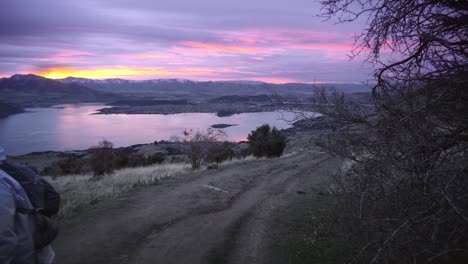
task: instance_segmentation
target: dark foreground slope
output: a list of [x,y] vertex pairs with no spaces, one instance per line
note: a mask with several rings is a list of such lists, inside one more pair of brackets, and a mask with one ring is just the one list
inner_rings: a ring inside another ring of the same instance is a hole
[[339,166],[342,162],[315,148],[277,159],[245,161],[224,166],[217,170],[201,172],[139,191],[124,199],[100,203],[90,210],[66,223],[58,239],[54,244],[57,254],[57,263],[166,263],[191,263],[270,263],[270,246],[271,215],[282,208],[286,208],[290,202],[302,194],[305,186],[316,185],[328,176],[328,172]]

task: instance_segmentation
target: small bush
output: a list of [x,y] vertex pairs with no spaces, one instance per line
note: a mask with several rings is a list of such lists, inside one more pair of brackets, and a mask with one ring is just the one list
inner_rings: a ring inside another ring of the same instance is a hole
[[185,130],[183,133],[184,138],[175,137],[175,140],[183,143],[187,157],[190,162],[193,169],[199,169],[203,161],[206,161],[208,156],[208,149],[215,145],[219,143],[220,139],[227,135],[221,130],[220,130],[210,128],[205,131],[201,131]]
[[253,155],[256,157],[269,157],[267,158],[277,157],[281,156],[286,146],[286,136],[280,131],[276,127],[271,128],[268,124],[266,124],[259,127],[248,135],[248,142]]
[[243,148],[235,152],[235,154],[234,154],[237,159],[244,159],[249,156],[252,155],[252,149],[249,147],[245,148]]
[[68,158],[68,159],[56,161],[49,166],[44,168],[45,169],[41,172],[44,174],[52,176],[63,175],[77,174],[84,173],[86,165],[85,161],[78,159]]
[[147,157],[141,154],[136,154],[128,155],[122,154],[115,157],[115,168],[120,168],[133,167],[131,168],[147,166],[155,164],[161,164],[165,159],[165,155],[162,153],[156,153]]
[[170,160],[170,163],[184,163],[188,161],[184,158],[179,156],[172,156]]
[[129,156],[127,155],[117,155],[114,160],[115,168],[119,169],[122,168],[128,167],[129,161]]
[[166,157],[164,154],[165,153],[156,153],[147,157],[147,165],[158,164],[159,164],[163,163]]
[[183,154],[182,150],[181,150],[178,148],[169,146],[165,148],[167,152],[170,156]]
[[113,150],[113,143],[107,140],[103,140],[98,143],[98,145],[91,148],[91,153],[92,155],[90,161],[91,168],[93,172],[95,177],[97,176],[101,176],[105,174],[110,174],[114,169],[114,164],[115,156]]
[[60,167],[57,162],[55,162],[50,165],[46,167],[42,170],[42,174],[50,176],[55,176],[62,175],[62,172]]
[[210,170],[218,169],[219,167],[219,165],[215,163],[216,164],[211,164],[207,166],[207,169]]
[[127,167],[135,168],[136,167],[142,167],[147,165],[147,160],[144,155],[140,154],[135,154],[133,155],[129,155],[128,158],[128,162]]
[[229,145],[230,144],[214,144],[208,148],[207,155],[207,161],[209,162],[216,163],[220,163],[227,160],[231,160],[234,156],[234,152]]
[[83,168],[85,164],[82,160],[77,159],[73,159],[69,158],[69,159],[58,161],[57,163],[61,170],[62,174],[79,174],[83,172]]

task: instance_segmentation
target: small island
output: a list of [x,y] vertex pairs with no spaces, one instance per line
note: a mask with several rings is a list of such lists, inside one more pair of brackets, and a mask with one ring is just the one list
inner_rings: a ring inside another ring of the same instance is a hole
[[230,109],[229,110],[227,109],[224,109],[220,110],[215,114],[219,117],[227,117],[237,114],[239,114],[243,111],[238,111]]
[[239,124],[215,124],[210,127],[216,129],[221,129],[233,126],[237,126]]

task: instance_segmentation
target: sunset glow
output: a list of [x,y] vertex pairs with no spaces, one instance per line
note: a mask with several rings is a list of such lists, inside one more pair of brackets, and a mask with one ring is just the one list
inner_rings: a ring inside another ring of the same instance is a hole
[[[7,0],[7,8],[0,9],[0,15],[4,24],[11,25],[2,29],[0,45],[0,76],[6,77],[18,73],[32,73],[55,79],[65,78],[70,76],[96,79],[115,78],[138,79],[181,78],[195,80],[251,80],[281,82],[359,82],[367,80],[372,72],[359,57],[349,61],[354,33],[360,28],[338,27],[331,22],[324,22],[316,16],[317,2],[301,0],[294,5],[260,0],[254,2],[243,0],[235,5],[204,0],[176,4],[160,1],[140,0],[136,2],[128,0],[116,1],[104,0],[97,3],[87,0],[77,2],[52,0],[23,2]],[[127,8],[132,5],[132,12]]]
[[134,76],[149,76],[153,75],[162,76],[169,76],[175,74],[171,72],[163,69],[155,68],[137,68],[119,67],[113,68],[93,69],[83,70],[70,67],[52,67],[42,71],[33,72],[33,73],[47,78],[56,79],[60,79],[73,76],[74,77],[87,78],[94,79],[117,78],[126,78]]

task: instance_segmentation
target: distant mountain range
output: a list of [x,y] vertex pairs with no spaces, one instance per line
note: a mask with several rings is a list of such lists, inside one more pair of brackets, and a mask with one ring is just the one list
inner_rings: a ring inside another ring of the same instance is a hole
[[[297,96],[310,95],[316,85],[299,83],[276,84],[254,81],[194,81],[182,79],[129,80],[123,79],[110,79],[100,80],[70,77],[64,79],[54,80],[31,74],[22,75],[17,74],[7,78],[0,78],[0,100],[11,105],[16,105],[20,107],[27,107],[48,106],[56,104],[93,102],[109,102],[119,100],[125,100],[137,97],[141,98],[156,99],[166,96],[178,99],[185,99],[193,97],[208,98],[214,98],[222,96],[247,96],[270,95],[276,93],[282,95],[293,95]],[[328,86],[333,86],[337,89],[347,93],[368,92],[369,88],[365,85],[359,84],[322,84]],[[227,97],[223,99],[230,101],[239,99]]]
[[101,92],[76,83],[65,83],[61,81],[54,80],[31,74],[23,75],[16,74],[8,78],[0,78],[0,100],[7,103],[18,105],[22,107],[43,106],[49,106],[54,104],[71,103],[96,102],[110,101],[122,98],[121,97],[112,93]]
[[[205,95],[212,96],[235,95],[248,95],[271,94],[276,93],[286,95],[294,95],[311,94],[313,89],[318,85],[299,83],[276,84],[254,81],[194,81],[182,79],[170,79],[138,80],[112,79],[99,80],[69,77],[58,81],[67,84],[79,84],[94,90],[103,92],[122,93],[136,94],[140,93],[184,95]],[[341,91],[346,93],[367,92],[371,90],[366,85],[360,84],[345,83],[335,84],[322,84],[320,85],[332,86]]]

